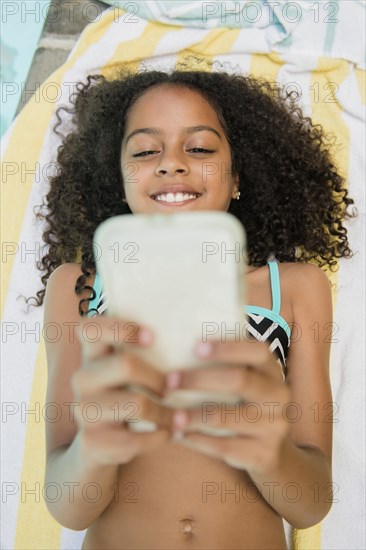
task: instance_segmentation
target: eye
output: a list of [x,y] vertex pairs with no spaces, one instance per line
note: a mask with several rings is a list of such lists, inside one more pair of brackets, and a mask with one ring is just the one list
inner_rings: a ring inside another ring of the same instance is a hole
[[157,152],[159,151],[147,150],[149,151],[144,151],[140,153],[132,155],[132,157],[135,157],[146,156],[146,154],[148,154]]
[[214,151],[215,150],[211,150],[203,148],[195,147],[197,148],[193,148],[188,151],[198,151],[200,153],[213,153]]
[[[197,147],[196,148],[192,148],[187,151],[190,151],[197,152],[202,154],[207,153],[212,153],[216,151],[208,149]],[[160,151],[149,150],[147,151],[145,151],[132,155],[132,157],[140,157],[149,155],[152,153],[157,153]]]

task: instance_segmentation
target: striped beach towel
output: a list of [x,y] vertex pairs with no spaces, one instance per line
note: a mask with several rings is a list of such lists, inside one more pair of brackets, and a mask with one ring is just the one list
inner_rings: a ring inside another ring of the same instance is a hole
[[[51,131],[56,121],[55,112],[60,105],[67,105],[75,83],[90,74],[101,73],[110,78],[121,64],[137,70],[143,64],[150,67],[170,68],[189,53],[231,64],[223,68],[276,80],[298,90],[304,111],[338,138],[336,164],[349,183],[350,194],[356,201],[360,216],[347,223],[351,247],[356,253],[352,260],[340,260],[338,273],[328,273],[334,285],[333,295],[335,318],[330,334],[332,339],[331,376],[334,400],[338,407],[334,425],[334,464],[335,502],[330,513],[320,524],[305,530],[293,530],[286,525],[289,546],[300,550],[364,548],[364,476],[365,458],[363,446],[364,418],[364,348],[365,245],[364,240],[365,206],[364,163],[365,139],[365,71],[362,59],[339,53],[339,57],[333,57],[322,50],[315,51],[314,27],[300,28],[305,20],[297,25],[297,32],[308,33],[310,40],[302,42],[301,51],[290,43],[284,52],[271,50],[267,40],[268,28],[184,27],[134,16],[135,22],[131,24],[131,13],[113,6],[86,27],[66,62],[48,78],[14,121],[2,140],[2,198],[1,205],[2,261],[1,292],[2,298],[2,367],[1,371],[2,425],[2,486],[1,543],[3,549],[80,549],[84,534],[63,528],[49,515],[44,502],[45,441],[44,426],[47,413],[44,407],[47,372],[43,327],[43,308],[27,308],[18,295],[31,296],[42,287],[35,261],[40,259],[42,248],[42,228],[35,220],[33,209],[47,192],[47,176],[52,173],[60,138]],[[47,498],[57,498],[58,487],[47,487]],[[257,33],[255,43],[250,30]]]

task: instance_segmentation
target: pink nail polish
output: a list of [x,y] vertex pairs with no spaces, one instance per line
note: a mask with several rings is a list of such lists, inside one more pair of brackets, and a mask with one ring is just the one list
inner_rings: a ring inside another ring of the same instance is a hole
[[174,413],[173,417],[173,421],[174,427],[179,429],[185,427],[188,423],[188,416],[186,412],[182,410],[179,410]]
[[170,372],[167,376],[166,380],[167,384],[167,389],[169,390],[173,390],[179,387],[181,380],[181,373],[176,371],[172,372]]
[[202,342],[198,344],[197,345],[195,349],[198,356],[203,357],[207,357],[211,355],[213,348],[212,344],[208,342],[204,343]]
[[151,344],[153,340],[153,336],[151,332],[145,329],[142,329],[139,334],[139,340],[141,344],[146,345]]

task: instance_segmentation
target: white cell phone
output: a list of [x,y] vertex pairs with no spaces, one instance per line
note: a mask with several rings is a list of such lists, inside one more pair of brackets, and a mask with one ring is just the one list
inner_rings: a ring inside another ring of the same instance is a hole
[[[245,338],[248,321],[244,311],[246,300],[245,273],[246,259],[246,236],[244,228],[237,218],[227,212],[209,211],[197,211],[174,214],[135,214],[115,216],[104,221],[96,230],[93,241],[97,272],[108,302],[107,314],[150,327],[155,333],[154,343],[147,348],[134,347],[130,339],[120,344],[127,350],[132,351],[162,372],[214,365],[212,361],[200,359],[195,355],[194,346],[198,341],[240,339]],[[194,390],[176,390],[163,399],[144,388],[133,386],[155,401],[174,408],[193,408],[205,404],[236,404],[241,397],[224,392],[206,392]],[[129,428],[135,431],[154,431],[156,424],[141,420],[129,422]],[[230,431],[205,428],[205,432],[217,435],[229,435]]]

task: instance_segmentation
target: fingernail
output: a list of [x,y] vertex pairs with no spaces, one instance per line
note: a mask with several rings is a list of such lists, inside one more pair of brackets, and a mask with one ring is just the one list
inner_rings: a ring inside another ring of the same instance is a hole
[[175,429],[179,429],[185,427],[188,423],[188,417],[187,413],[183,410],[178,410],[174,413],[173,418],[173,424]]
[[172,438],[174,440],[181,440],[183,439],[185,434],[184,433],[182,430],[178,430],[173,433]]
[[172,372],[170,372],[167,376],[166,382],[168,391],[169,390],[173,390],[179,387],[181,380],[181,373],[176,371]]
[[140,343],[144,344],[148,344],[152,343],[153,339],[153,335],[152,334],[149,330],[145,329],[141,329],[139,332],[139,339]]
[[196,352],[198,356],[203,357],[207,357],[210,355],[211,355],[213,348],[212,344],[208,342],[204,343],[200,342],[202,343],[198,343],[195,349]]

